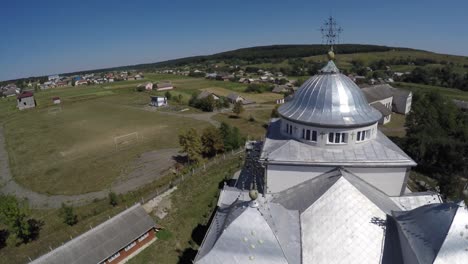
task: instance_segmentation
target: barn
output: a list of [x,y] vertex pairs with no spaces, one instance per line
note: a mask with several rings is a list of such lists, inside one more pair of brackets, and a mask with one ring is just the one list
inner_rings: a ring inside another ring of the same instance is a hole
[[66,263],[70,264],[117,263],[124,263],[130,258],[138,253],[150,244],[156,240],[156,233],[158,230],[154,221],[146,212],[140,204],[136,204],[103,223],[93,228],[87,232],[74,238],[68,242],[31,262],[33,264],[58,264]]
[[17,108],[18,106],[19,110],[22,110],[30,108],[34,108],[36,105],[36,101],[35,101],[33,92],[29,91],[26,91],[17,96]]

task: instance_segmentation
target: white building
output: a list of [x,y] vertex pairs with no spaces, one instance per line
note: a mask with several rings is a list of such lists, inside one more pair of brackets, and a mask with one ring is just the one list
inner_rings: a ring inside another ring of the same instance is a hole
[[362,264],[385,263],[421,264],[438,263],[468,263],[468,240],[464,238],[468,231],[468,212],[463,203],[443,203],[437,193],[412,193],[406,188],[410,169],[417,164],[377,129],[377,125],[382,116],[379,111],[370,106],[362,91],[351,79],[340,73],[331,59],[322,70],[303,84],[291,100],[280,106],[278,110],[280,118],[271,120],[265,140],[259,147],[248,147],[246,165],[234,186],[225,186],[221,192],[216,213],[195,259],[197,264],[232,263],[298,263],[308,264],[351,263]]
[[166,97],[158,96],[151,96],[151,100],[150,105],[155,107],[159,107],[166,106],[168,105],[168,101]]

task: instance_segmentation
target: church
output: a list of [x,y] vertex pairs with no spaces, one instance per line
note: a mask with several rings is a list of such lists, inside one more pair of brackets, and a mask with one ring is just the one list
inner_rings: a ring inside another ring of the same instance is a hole
[[407,187],[410,169],[417,164],[377,128],[382,114],[370,106],[360,88],[349,78],[341,73],[334,62],[334,54],[330,51],[328,63],[301,86],[291,99],[278,109],[279,117],[270,121],[265,140],[247,148],[246,166],[234,186],[224,186],[220,195],[216,212],[194,262],[200,264],[281,263],[300,264],[357,263],[450,264],[468,264],[468,211],[463,203],[444,203],[438,194],[430,192],[412,193]]

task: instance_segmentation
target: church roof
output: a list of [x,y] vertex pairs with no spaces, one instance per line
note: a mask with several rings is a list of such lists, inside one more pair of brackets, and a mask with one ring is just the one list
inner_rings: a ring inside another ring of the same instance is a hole
[[[248,202],[238,200],[229,207],[218,209],[211,225],[195,260],[196,263],[247,263],[251,262],[256,263],[301,263],[300,252],[300,237],[299,216],[298,212],[288,210],[280,205],[267,203],[264,199],[259,197],[257,203],[254,207]],[[235,255],[231,254],[235,251]]]
[[278,112],[283,118],[296,122],[311,125],[326,127],[356,127],[369,125],[375,123],[381,118],[381,114],[370,106],[360,88],[348,77],[340,73],[335,64],[330,60],[326,66],[316,75],[313,76],[302,85],[295,94],[292,100],[279,107]]
[[388,138],[378,130],[376,139],[354,145],[347,145],[340,148],[331,148],[314,146],[283,136],[280,131],[280,119],[273,119],[270,124],[261,155],[261,159],[266,160],[267,158],[270,163],[299,164],[311,164],[333,166],[357,166],[365,164],[367,166],[414,166],[417,164]]

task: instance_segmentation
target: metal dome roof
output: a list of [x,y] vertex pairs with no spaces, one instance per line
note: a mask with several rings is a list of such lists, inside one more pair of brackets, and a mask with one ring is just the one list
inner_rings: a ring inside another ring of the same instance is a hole
[[293,99],[281,106],[278,110],[279,114],[284,118],[292,121],[309,125],[314,125],[324,127],[356,127],[369,125],[378,122],[382,116],[377,110],[370,106],[360,88],[348,77],[340,73],[331,59],[326,66],[316,75],[313,76],[302,85],[294,95]]

